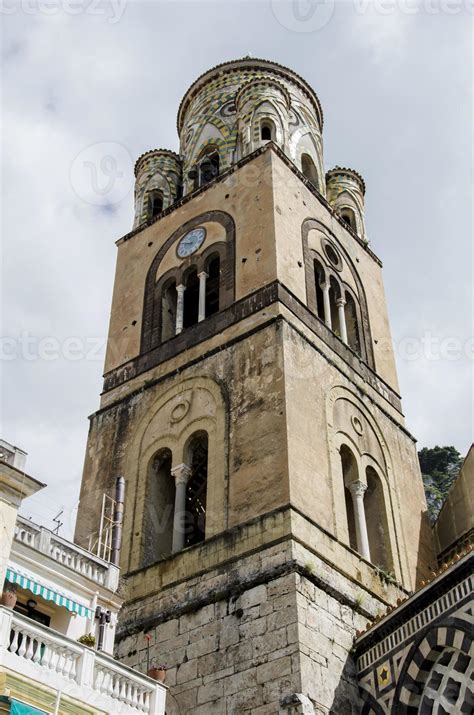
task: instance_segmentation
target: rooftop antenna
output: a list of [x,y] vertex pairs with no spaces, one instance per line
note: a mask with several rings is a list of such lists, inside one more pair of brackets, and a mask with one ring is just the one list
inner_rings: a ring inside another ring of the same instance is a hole
[[53,529],[53,533],[57,535],[59,534],[59,529],[63,526],[63,522],[60,519],[64,512],[64,509],[61,509],[59,513],[53,518],[53,522],[57,524],[57,526]]

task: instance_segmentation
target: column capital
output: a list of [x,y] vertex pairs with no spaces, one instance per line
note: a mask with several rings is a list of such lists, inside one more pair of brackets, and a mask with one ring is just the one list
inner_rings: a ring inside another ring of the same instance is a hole
[[183,463],[171,469],[171,475],[174,477],[176,484],[187,484],[188,480],[191,475],[192,471],[190,466],[184,463]]
[[363,482],[359,480],[357,480],[349,484],[349,488],[353,496],[359,498],[363,498],[364,495],[367,489],[367,485]]
[[202,272],[198,273],[198,278],[201,280],[207,279],[209,276],[207,272],[205,271],[200,271]]
[[344,297],[340,297],[336,299],[336,305],[339,307],[343,307],[346,305],[346,301]]
[[320,287],[321,287],[323,291],[328,292],[330,288],[330,284],[329,281],[327,281],[322,283],[321,282]]
[[176,286],[176,290],[178,294],[184,294],[186,287],[184,284],[180,284]]

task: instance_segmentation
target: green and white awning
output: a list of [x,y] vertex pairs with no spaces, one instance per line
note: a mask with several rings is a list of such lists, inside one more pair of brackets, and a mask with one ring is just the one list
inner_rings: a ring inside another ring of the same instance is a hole
[[19,572],[8,566],[6,573],[6,580],[12,583],[16,584],[22,588],[30,591],[35,595],[39,596],[46,600],[54,602],[56,605],[64,607],[68,610],[81,616],[92,618],[93,614],[92,610],[86,606],[75,601],[68,594],[62,593],[58,590],[54,590],[44,585],[35,577],[26,575]]

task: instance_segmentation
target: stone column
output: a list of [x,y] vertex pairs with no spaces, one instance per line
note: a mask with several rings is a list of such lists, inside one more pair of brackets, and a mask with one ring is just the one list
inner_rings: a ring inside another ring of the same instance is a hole
[[202,272],[198,274],[200,283],[199,284],[199,300],[198,323],[204,320],[206,316],[206,283],[208,276],[207,272]]
[[352,496],[356,530],[357,545],[359,553],[370,562],[370,554],[367,528],[364,505],[364,495],[367,489],[367,485],[361,481],[358,480],[351,483],[349,487]]
[[336,303],[338,308],[338,312],[340,328],[341,338],[344,343],[348,344],[347,331],[345,315],[345,310],[346,300],[342,297],[337,299]]
[[182,283],[176,287],[177,295],[176,325],[176,335],[182,332],[183,328],[184,304],[184,292],[186,288]]
[[175,553],[183,549],[185,541],[185,529],[186,525],[185,521],[186,513],[186,489],[187,483],[191,474],[191,468],[187,465],[183,463],[172,469],[170,474],[174,477],[176,488],[173,527],[172,552]]
[[330,287],[329,281],[321,285],[323,292],[324,304],[325,322],[328,327],[332,329],[331,311],[329,293]]

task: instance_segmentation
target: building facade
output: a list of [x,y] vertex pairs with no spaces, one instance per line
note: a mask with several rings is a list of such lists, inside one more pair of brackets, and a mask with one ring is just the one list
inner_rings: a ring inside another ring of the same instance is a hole
[[119,594],[119,568],[45,528],[16,515],[22,500],[45,487],[23,471],[26,455],[22,450],[21,470],[14,466],[14,460],[9,458],[15,451],[4,449],[0,462],[0,522],[2,526],[2,602],[0,606],[0,713],[31,715],[103,715],[110,713],[125,715],[165,715],[166,690],[163,685],[115,660],[113,656],[114,638],[118,615],[123,600]]
[[117,632],[117,655],[124,663],[142,669],[148,643],[155,657],[168,665],[167,714],[251,713],[360,713],[363,706],[352,648],[356,632],[371,619],[413,592],[437,562],[414,442],[403,421],[380,262],[367,241],[364,212],[365,180],[353,169],[337,167],[325,174],[322,143],[323,115],[318,97],[301,76],[275,63],[248,58],[217,66],[196,80],[186,93],[178,112],[180,155],[161,149],[145,153],[136,164],[135,219],[133,230],[117,241],[118,252],[101,407],[91,418],[75,540],[84,545],[100,523],[100,498],[121,474],[127,482],[121,567],[128,584]]

